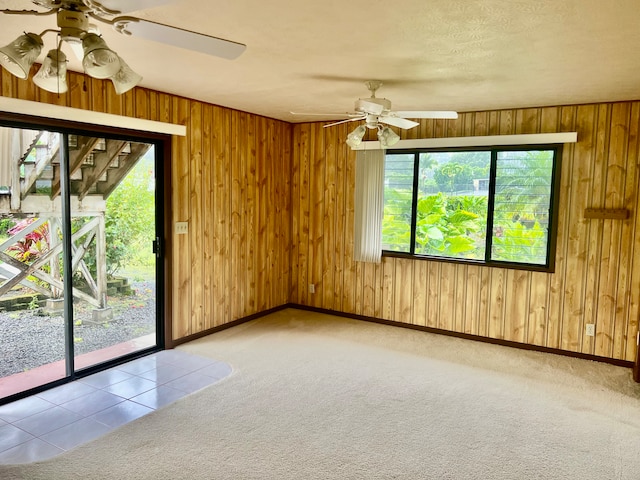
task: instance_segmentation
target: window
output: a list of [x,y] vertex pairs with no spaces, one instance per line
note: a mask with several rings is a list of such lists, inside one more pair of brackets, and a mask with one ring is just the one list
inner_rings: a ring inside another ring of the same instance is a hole
[[382,229],[383,252],[405,255],[547,271],[552,271],[555,233],[555,204],[559,183],[560,146],[540,147],[434,151],[395,151],[385,156],[384,214]]

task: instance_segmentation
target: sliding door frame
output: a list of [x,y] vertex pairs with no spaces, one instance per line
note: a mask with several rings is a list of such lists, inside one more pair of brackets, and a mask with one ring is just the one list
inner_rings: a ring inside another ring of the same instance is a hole
[[[63,258],[65,267],[71,256],[70,220],[71,216],[69,201],[66,197],[69,190],[67,141],[70,134],[81,134],[153,144],[155,148],[155,168],[156,172],[155,201],[155,214],[156,236],[155,240],[156,264],[156,346],[135,352],[76,371],[74,365],[73,350],[73,322],[69,321],[65,327],[65,345],[66,377],[1,399],[0,404],[8,403],[74,380],[168,347],[172,347],[171,328],[171,300],[172,296],[171,281],[171,220],[172,216],[171,201],[171,168],[172,136],[167,134],[133,130],[33,116],[10,113],[0,111],[0,126],[13,128],[36,129],[48,129],[52,132],[61,134],[65,141],[60,153],[61,157],[61,201],[64,233]],[[65,299],[65,318],[72,318],[72,301]],[[65,291],[71,291],[72,276],[64,275]]]

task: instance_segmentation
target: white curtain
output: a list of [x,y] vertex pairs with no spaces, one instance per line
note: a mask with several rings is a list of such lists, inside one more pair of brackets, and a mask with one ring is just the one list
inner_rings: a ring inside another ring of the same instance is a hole
[[354,251],[354,257],[356,261],[380,263],[382,251],[382,226],[384,202],[383,196],[384,188],[384,168],[385,150],[358,150],[356,158],[355,212]]

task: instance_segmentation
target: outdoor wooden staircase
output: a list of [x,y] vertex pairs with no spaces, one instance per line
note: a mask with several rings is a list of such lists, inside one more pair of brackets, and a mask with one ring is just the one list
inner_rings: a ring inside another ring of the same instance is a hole
[[[138,161],[149,149],[150,145],[120,140],[108,139],[75,135],[71,135],[69,152],[70,186],[70,193],[81,201],[89,195],[97,195],[105,199],[110,195]],[[40,132],[27,151],[20,159],[19,167],[21,171],[21,201],[31,195],[48,195],[52,201],[59,195],[61,189],[59,148],[57,135],[44,135]]]

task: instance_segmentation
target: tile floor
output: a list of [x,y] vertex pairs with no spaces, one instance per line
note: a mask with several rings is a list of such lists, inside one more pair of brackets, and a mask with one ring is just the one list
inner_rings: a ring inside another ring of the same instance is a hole
[[175,350],[166,350],[130,362],[18,401],[0,406],[0,464],[27,463],[50,458],[106,434],[116,428],[218,381],[231,374],[231,367],[225,363]]

